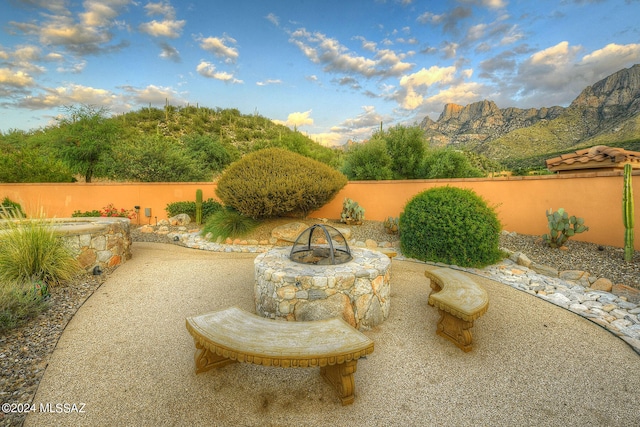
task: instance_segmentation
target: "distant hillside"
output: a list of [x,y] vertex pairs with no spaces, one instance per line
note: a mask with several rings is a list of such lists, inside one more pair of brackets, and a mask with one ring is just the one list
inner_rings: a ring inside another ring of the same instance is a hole
[[634,140],[640,140],[640,64],[621,70],[584,89],[568,108],[558,106],[538,109],[498,108],[494,102],[486,100],[464,106],[447,104],[436,122],[426,117],[420,125],[429,141],[434,145],[452,145],[482,154],[511,168],[521,166],[525,159],[552,157],[552,154],[595,145],[619,145],[623,142],[634,144]]
[[164,109],[152,108],[144,108],[115,117],[123,126],[128,134],[133,137],[137,134],[142,135],[157,134],[178,140],[182,137],[188,135],[210,135],[216,137],[222,143],[231,145],[242,155],[263,148],[275,146],[281,147],[315,159],[334,166],[338,164],[339,153],[314,141],[305,135],[257,114],[249,115],[241,114],[239,110],[201,107],[196,106],[178,107],[167,105]]

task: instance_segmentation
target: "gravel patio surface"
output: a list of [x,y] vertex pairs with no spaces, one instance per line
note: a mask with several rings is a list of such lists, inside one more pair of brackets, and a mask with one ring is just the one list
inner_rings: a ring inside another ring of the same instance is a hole
[[[640,357],[625,343],[598,326],[570,312],[496,282],[473,276],[489,292],[490,310],[474,324],[474,350],[467,354],[434,333],[439,313],[427,304],[429,287],[423,271],[430,266],[415,262],[394,260],[392,264],[392,296],[390,317],[381,325],[364,333],[375,342],[375,352],[359,362],[356,377],[356,399],[353,405],[342,407],[333,389],[321,377],[317,369],[281,369],[238,363],[197,375],[194,371],[194,344],[185,327],[185,318],[234,305],[253,313],[253,254],[213,253],[166,244],[134,242],[132,259],[114,271],[82,306],[65,329],[49,361],[33,402],[39,409],[27,416],[24,426],[175,425],[255,426],[446,425],[536,425],[591,425],[614,426],[640,425]],[[40,405],[57,404],[82,406],[83,413],[39,412]]]

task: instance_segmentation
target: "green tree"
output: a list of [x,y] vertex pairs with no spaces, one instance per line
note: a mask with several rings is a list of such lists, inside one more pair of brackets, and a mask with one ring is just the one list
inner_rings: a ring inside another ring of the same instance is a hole
[[380,131],[373,135],[372,139],[381,139],[385,141],[387,151],[392,160],[391,168],[394,179],[412,179],[420,177],[420,168],[425,152],[425,141],[423,131],[417,126],[405,127],[407,126],[398,125],[386,131]]
[[194,160],[203,170],[212,175],[220,172],[231,163],[239,158],[239,153],[233,146],[221,143],[218,135],[209,135],[191,134],[183,137],[181,140],[187,152],[186,154]]
[[428,179],[463,178],[480,177],[484,176],[483,172],[472,165],[470,161],[463,152],[448,148],[428,150],[423,160],[421,176]]
[[114,155],[114,159],[110,169],[110,176],[114,179],[147,182],[177,182],[200,181],[205,179],[205,172],[194,159],[189,157],[177,142],[165,137],[157,135],[144,136],[134,143],[122,144]]
[[33,149],[23,149],[10,152],[0,153],[0,182],[11,183],[65,182],[70,182],[74,179],[71,170],[62,161],[43,154],[37,150]]
[[391,168],[392,164],[392,159],[387,150],[385,141],[382,139],[371,139],[370,141],[352,146],[346,154],[344,165],[341,171],[351,180],[385,180],[392,179],[393,175]]
[[108,110],[103,107],[97,107],[88,105],[66,107],[67,115],[59,120],[59,126],[63,136],[60,142],[62,155],[73,171],[84,175],[86,182],[91,182],[92,178],[112,152],[112,145],[117,138],[120,132],[119,122],[107,117]]

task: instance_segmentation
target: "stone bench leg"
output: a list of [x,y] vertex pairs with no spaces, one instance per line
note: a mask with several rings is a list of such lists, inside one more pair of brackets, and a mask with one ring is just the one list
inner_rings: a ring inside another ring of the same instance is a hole
[[450,340],[457,346],[465,352],[468,352],[472,350],[472,334],[469,328],[473,327],[473,322],[464,321],[439,308],[439,310],[441,317],[438,323],[436,333],[441,336]]
[[353,403],[355,397],[354,395],[355,387],[354,374],[357,368],[357,359],[343,363],[321,367],[321,375],[337,390],[343,406],[345,406]]
[[221,355],[217,355],[204,348],[196,339],[195,344],[197,350],[194,357],[195,358],[196,374],[202,373],[214,368],[218,368],[236,362],[236,361],[225,357]]

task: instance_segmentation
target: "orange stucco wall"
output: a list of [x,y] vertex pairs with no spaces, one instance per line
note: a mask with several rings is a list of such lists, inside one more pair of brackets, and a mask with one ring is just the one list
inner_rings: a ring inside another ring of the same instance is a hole
[[[624,227],[622,221],[622,175],[616,171],[585,174],[475,179],[386,181],[368,181],[350,182],[330,203],[309,216],[319,218],[339,218],[344,198],[351,198],[364,207],[366,219],[381,220],[389,216],[398,216],[407,202],[415,195],[432,187],[448,185],[472,189],[496,208],[504,229],[525,234],[541,235],[547,231],[545,211],[550,208],[554,210],[562,207],[572,215],[584,218],[589,231],[576,236],[572,239],[620,247],[624,246]],[[215,198],[215,184],[209,182],[194,183],[110,183],[30,184],[0,184],[0,199],[7,197],[22,204],[23,208],[33,214],[42,208],[49,217],[68,217],[76,210],[87,211],[101,208],[112,202],[117,208],[133,209],[136,205],[141,207],[139,217],[132,223],[147,224],[167,217],[165,208],[170,202],[194,200],[196,189],[202,189],[204,199]],[[635,249],[640,251],[640,171],[635,171],[633,179],[635,209]],[[145,217],[145,208],[151,208],[151,217]]]

